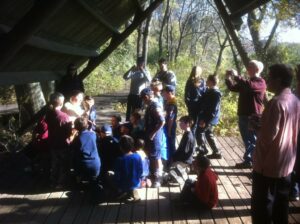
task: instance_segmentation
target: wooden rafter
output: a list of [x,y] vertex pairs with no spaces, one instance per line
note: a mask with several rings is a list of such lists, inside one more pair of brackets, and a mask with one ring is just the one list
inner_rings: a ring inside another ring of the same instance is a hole
[[148,8],[141,13],[137,13],[133,21],[121,34],[114,36],[113,37],[108,47],[101,52],[99,56],[91,58],[88,63],[88,64],[79,75],[81,79],[84,79],[103,61],[123,42],[142,22],[164,1],[162,0],[155,0],[154,2],[150,4]]
[[265,4],[271,0],[254,0],[256,1],[251,1],[247,3],[248,2],[242,2],[241,6],[240,4],[238,8],[238,9],[233,12],[232,11],[230,16],[232,19],[241,17],[242,16],[248,12],[255,9],[264,4]]
[[0,72],[0,86],[9,85],[16,85],[28,83],[37,82],[47,81],[52,80],[56,80],[61,78],[61,76],[65,74],[65,71],[58,72],[58,71],[28,71],[24,72]]
[[103,25],[108,29],[115,34],[120,34],[120,33],[117,28],[111,25],[105,17],[105,16],[98,11],[96,12],[90,5],[85,2],[87,1],[81,0],[77,0],[78,3],[87,11]]
[[13,28],[10,32],[4,35],[0,43],[0,52],[1,50],[0,59],[0,67],[5,66],[15,55],[24,45],[37,30],[39,30],[42,25],[52,16],[56,13],[58,9],[64,5],[67,0],[38,0],[40,1],[35,1],[35,3],[29,11]]
[[[100,54],[96,50],[92,50],[79,47],[65,44],[43,38],[35,36],[33,36],[25,43],[27,44],[34,47],[41,49],[43,49],[60,53],[78,56],[87,57],[94,57]],[[8,33],[11,29],[11,28],[5,25],[0,24],[0,30],[5,33]]]
[[137,13],[138,11],[139,13],[143,11],[144,10],[141,4],[140,4],[139,0],[135,0],[133,1],[137,9]]
[[248,65],[249,61],[250,61],[249,57],[245,55],[243,51],[243,47],[235,31],[235,29],[231,21],[230,16],[229,16],[223,3],[222,0],[214,0],[216,6],[223,20],[229,34],[237,49],[242,60],[244,65]]

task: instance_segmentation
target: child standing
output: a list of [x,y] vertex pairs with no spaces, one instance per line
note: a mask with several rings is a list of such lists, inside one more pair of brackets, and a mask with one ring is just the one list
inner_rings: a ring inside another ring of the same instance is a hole
[[149,153],[150,165],[150,169],[151,175],[153,179],[153,187],[160,187],[160,181],[161,175],[160,175],[161,159],[161,148],[162,134],[163,130],[162,128],[165,122],[163,115],[162,110],[157,104],[154,99],[153,91],[149,88],[144,88],[141,93],[141,97],[143,101],[147,106],[144,119],[145,121],[145,135],[146,149]]
[[217,146],[216,143],[213,131],[215,126],[217,125],[219,121],[220,113],[221,93],[217,85],[219,80],[216,75],[209,75],[206,83],[208,88],[205,93],[203,99],[203,106],[202,110],[199,115],[199,133],[200,131],[199,145],[201,149],[207,152],[205,143],[207,139],[207,141],[212,150],[212,154],[207,157],[213,159],[221,159],[222,157],[221,152]]
[[211,170],[210,165],[210,161],[204,155],[198,155],[194,163],[194,168],[197,173],[197,182],[192,182],[191,180],[187,180],[180,195],[182,200],[185,202],[198,204],[200,207],[210,209],[216,206],[218,202],[218,193],[217,182],[218,176]]
[[166,85],[163,91],[163,96],[166,101],[165,110],[166,113],[165,118],[165,131],[167,135],[167,151],[169,163],[173,158],[173,154],[175,153],[176,149],[176,144],[175,146],[176,138],[176,132],[177,106],[175,94],[175,87],[171,85]]
[[85,111],[88,116],[88,129],[91,130],[95,131],[96,129],[96,119],[97,115],[95,114],[97,113],[96,110],[94,98],[93,98],[90,96],[85,96],[84,99],[84,105]]
[[140,182],[142,175],[143,171],[143,167],[142,160],[139,154],[131,152],[134,148],[134,142],[133,138],[127,135],[125,135],[120,138],[120,143],[119,141],[121,151],[123,152],[123,156],[118,158],[115,164],[114,174],[114,180],[119,192],[121,193],[121,197],[118,199],[124,199],[128,201],[139,201],[140,198],[136,189],[140,186]]

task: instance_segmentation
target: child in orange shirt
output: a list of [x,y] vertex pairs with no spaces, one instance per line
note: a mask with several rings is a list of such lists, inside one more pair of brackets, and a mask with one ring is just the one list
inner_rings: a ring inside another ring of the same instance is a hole
[[197,173],[197,181],[193,182],[189,179],[186,181],[180,196],[182,201],[187,202],[193,202],[200,205],[200,207],[210,209],[216,206],[218,202],[218,195],[217,182],[218,176],[211,170],[210,165],[210,161],[205,156],[201,155],[196,158],[194,162],[194,168]]

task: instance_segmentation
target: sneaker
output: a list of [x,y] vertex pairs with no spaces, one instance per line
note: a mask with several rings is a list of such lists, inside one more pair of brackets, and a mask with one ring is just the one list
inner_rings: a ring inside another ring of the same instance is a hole
[[182,165],[177,165],[175,170],[179,175],[180,176],[183,178],[184,182],[188,179],[188,175],[186,170],[187,169],[181,166]]
[[134,190],[132,190],[131,195],[133,198],[135,203],[136,202],[141,200],[141,199],[137,190],[135,188]]
[[161,183],[158,181],[154,181],[152,185],[152,188],[157,188],[161,187]]
[[198,152],[198,154],[204,155],[208,154],[208,152],[207,148],[197,146],[195,149],[196,152]]
[[209,159],[222,159],[222,155],[219,153],[213,153],[209,155],[206,157]]
[[179,176],[175,170],[172,170],[168,173],[170,173],[170,177],[171,175],[172,177],[178,184],[183,185],[184,183],[184,179],[180,176]]
[[252,163],[247,161],[244,161],[240,163],[236,163],[235,168],[239,169],[243,169],[252,168]]

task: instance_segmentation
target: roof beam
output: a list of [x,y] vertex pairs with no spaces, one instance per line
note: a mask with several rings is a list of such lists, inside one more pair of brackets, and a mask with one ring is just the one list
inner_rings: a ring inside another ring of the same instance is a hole
[[24,72],[0,72],[0,86],[15,85],[30,83],[36,82],[40,82],[52,80],[57,80],[61,78],[65,73],[65,71],[28,71]]
[[229,15],[228,14],[222,0],[214,0],[215,4],[222,19],[231,38],[234,43],[237,50],[242,60],[244,65],[248,65],[248,64],[250,60],[248,56],[244,50],[243,51],[243,47],[238,37]]
[[134,3],[137,9],[137,12],[143,12],[144,9],[143,8],[139,1],[140,0],[134,0]]
[[110,42],[109,46],[102,51],[99,56],[91,58],[88,63],[88,64],[82,71],[79,75],[81,79],[84,79],[103,61],[123,42],[142,22],[164,1],[162,0],[155,0],[154,2],[150,4],[148,8],[141,13],[137,13],[133,21],[121,34],[113,36]]
[[241,17],[242,16],[250,11],[251,11],[270,1],[271,0],[255,0],[257,1],[252,1],[247,4],[245,3],[239,7],[239,9],[234,11],[233,13],[232,11],[230,16],[232,19]]
[[24,45],[27,41],[36,31],[40,29],[43,24],[51,18],[57,11],[60,8],[64,5],[67,0],[37,0],[27,14],[14,26],[12,30],[3,37],[0,43],[0,52],[1,50],[0,59],[0,67],[5,66]]
[[[44,49],[49,51],[53,51],[53,52],[66,54],[78,56],[89,57],[94,57],[99,55],[99,52],[95,50],[92,50],[78,47],[64,44],[36,36],[31,36],[27,42],[26,40],[26,44],[40,49]],[[5,25],[1,24],[0,25],[0,31],[7,33],[11,30],[11,28]]]
[[92,7],[83,0],[77,0],[78,3],[87,11],[103,25],[108,29],[115,34],[120,34],[120,33],[116,27],[112,26],[104,16],[101,12],[101,15],[100,12],[96,12]]

